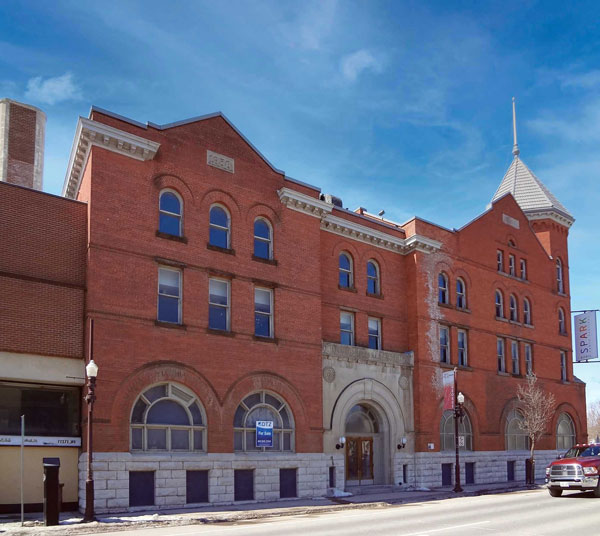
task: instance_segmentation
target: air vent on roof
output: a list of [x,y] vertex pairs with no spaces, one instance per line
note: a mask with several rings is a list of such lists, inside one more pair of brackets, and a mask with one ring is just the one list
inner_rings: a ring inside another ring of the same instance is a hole
[[321,194],[320,196],[320,200],[324,201],[327,203],[332,204],[337,207],[342,208],[343,208],[342,200],[339,198],[331,194]]

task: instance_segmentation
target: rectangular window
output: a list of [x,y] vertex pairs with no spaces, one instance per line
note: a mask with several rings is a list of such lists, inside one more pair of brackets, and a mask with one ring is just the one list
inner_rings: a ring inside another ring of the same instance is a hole
[[273,337],[273,291],[270,289],[255,288],[255,335],[262,337]]
[[342,311],[340,314],[340,343],[344,345],[354,345],[354,314],[352,313]]
[[381,349],[381,320],[376,318],[368,318],[368,328],[369,344],[369,348],[378,350]]
[[442,472],[442,486],[450,486],[452,485],[452,481],[453,465],[452,463],[443,463],[441,464]]
[[512,371],[513,374],[520,374],[519,354],[518,341],[511,341],[511,349]]
[[294,468],[288,469],[281,468],[280,471],[280,498],[290,498],[297,497],[297,469]]
[[440,350],[440,363],[450,363],[450,352],[449,341],[450,337],[449,332],[449,328],[445,326],[440,326],[439,330]]
[[532,348],[530,344],[525,344],[524,346],[525,356],[526,374],[528,375],[532,374],[533,370],[532,357]]
[[561,380],[563,381],[567,381],[567,363],[566,352],[562,351],[560,353],[560,360],[561,376]]
[[465,483],[468,484],[474,484],[475,482],[475,462],[466,462],[465,465]]
[[497,349],[498,371],[501,372],[505,372],[506,370],[505,366],[504,343],[504,339],[498,337],[497,342]]
[[80,387],[59,387],[29,384],[22,385],[13,383],[0,383],[0,435],[9,435],[16,436],[21,434],[21,415],[25,415],[26,436],[37,436],[76,437],[81,436],[80,425]]
[[502,272],[504,271],[503,266],[503,251],[501,250],[497,250],[497,270],[498,272]]
[[254,500],[254,471],[246,469],[238,469],[234,471],[234,501],[249,500]]
[[459,366],[467,366],[468,362],[467,349],[467,332],[463,330],[458,330],[458,362]]
[[204,503],[209,501],[208,484],[208,470],[186,470],[186,503]]
[[158,310],[157,319],[162,322],[181,323],[181,272],[178,270],[162,267],[159,268],[158,295]]
[[513,254],[509,255],[509,274],[513,276],[517,275],[516,274],[515,257]]
[[515,461],[510,460],[512,461],[507,461],[507,480],[510,481],[514,481],[515,479]]
[[217,330],[229,331],[230,327],[230,313],[229,306],[230,284],[228,281],[210,278],[209,281],[209,328]]
[[155,492],[154,471],[129,471],[129,506],[131,507],[155,505],[155,501],[154,490]]
[[524,259],[520,259],[520,278],[524,280],[528,279],[527,278],[527,267],[526,260]]

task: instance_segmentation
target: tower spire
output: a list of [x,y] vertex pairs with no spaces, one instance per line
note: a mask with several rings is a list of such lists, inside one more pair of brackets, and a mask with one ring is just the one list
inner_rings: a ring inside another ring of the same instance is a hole
[[520,152],[517,141],[516,115],[515,106],[515,97],[513,97],[512,100],[513,123],[513,133],[514,141],[513,148],[512,152],[514,156],[519,156]]

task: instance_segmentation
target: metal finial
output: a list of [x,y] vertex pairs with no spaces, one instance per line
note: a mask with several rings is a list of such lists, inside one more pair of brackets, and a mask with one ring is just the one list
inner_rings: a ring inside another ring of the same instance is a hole
[[516,115],[515,106],[515,97],[512,98],[513,118],[513,131],[514,141],[513,148],[512,152],[514,156],[519,156],[520,152],[517,141]]

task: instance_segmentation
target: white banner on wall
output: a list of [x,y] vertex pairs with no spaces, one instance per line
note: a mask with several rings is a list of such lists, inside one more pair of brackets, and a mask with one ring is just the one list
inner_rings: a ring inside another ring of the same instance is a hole
[[598,358],[597,332],[596,315],[596,311],[588,311],[574,316],[574,326],[576,362],[583,362]]
[[[77,447],[81,446],[81,438],[73,437],[57,437],[35,436],[25,436],[24,441],[24,446],[44,446],[67,447]],[[17,446],[21,445],[21,436],[0,435],[0,446]]]

